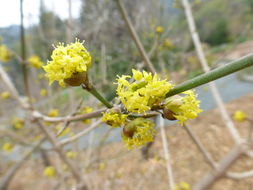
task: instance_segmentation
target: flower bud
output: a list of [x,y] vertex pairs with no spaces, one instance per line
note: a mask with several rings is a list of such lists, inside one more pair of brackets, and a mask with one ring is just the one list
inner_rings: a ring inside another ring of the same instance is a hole
[[169,120],[176,120],[175,115],[174,117],[175,114],[169,109],[165,107],[163,110],[163,116],[162,114],[163,118],[165,118]]
[[87,72],[82,72],[80,73],[74,73],[70,78],[64,79],[64,82],[70,86],[79,86],[87,80]]
[[122,133],[122,139],[128,148],[129,149],[136,148],[149,142],[151,142],[153,141],[153,137],[155,133],[154,124],[152,121],[142,118],[138,118],[131,121],[127,124],[124,127]]
[[129,123],[125,126],[124,127],[122,133],[123,131],[123,135],[127,136],[128,138],[132,138],[134,134],[134,133],[136,130],[136,125],[131,125],[133,124]]
[[197,117],[198,113],[199,113],[202,111],[199,107],[199,102],[196,98],[194,91],[190,90],[189,90],[182,93],[183,94],[182,96],[176,95],[172,97],[167,98],[165,101],[165,107],[163,110],[164,113],[163,116],[164,117],[170,120],[178,120],[178,123],[182,124],[188,120],[189,119],[193,119]]

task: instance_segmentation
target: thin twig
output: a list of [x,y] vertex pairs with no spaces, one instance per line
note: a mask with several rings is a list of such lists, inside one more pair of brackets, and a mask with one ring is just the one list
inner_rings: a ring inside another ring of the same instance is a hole
[[78,121],[93,118],[99,117],[103,114],[101,113],[106,111],[106,108],[103,108],[90,113],[84,114],[73,116],[55,117],[51,117],[44,115],[37,111],[33,111],[32,114],[35,118],[40,119],[44,121],[53,122],[62,122]]
[[20,22],[21,20],[20,29],[20,35],[21,49],[21,53],[22,63],[21,61],[22,67],[23,78],[24,82],[25,92],[29,99],[29,104],[32,104],[32,99],[29,87],[28,78],[28,70],[27,65],[25,59],[26,61],[26,49],[25,36],[24,23],[23,6],[23,0],[20,0]]
[[[79,184],[82,180],[82,178],[79,172],[75,166],[73,164],[66,156],[63,151],[61,147],[57,142],[56,139],[42,123],[37,119],[35,119],[35,121],[38,125],[41,130],[45,135],[49,141],[52,145],[54,149],[58,154],[60,158],[69,168],[73,176]],[[82,188],[86,190],[88,188],[85,186]]]
[[246,148],[246,146],[242,144],[235,146],[218,164],[219,168],[216,170],[211,172],[205,176],[201,179],[200,179],[198,183],[193,186],[193,190],[205,190],[212,186],[214,182],[218,180],[219,178],[223,176],[227,169],[237,160],[238,160],[241,155],[245,152]]
[[167,172],[168,176],[168,181],[170,190],[173,190],[174,186],[174,180],[172,171],[172,167],[170,163],[170,157],[168,144],[165,131],[164,126],[164,119],[160,116],[157,117],[157,118],[159,121],[159,125],[161,133],[162,140],[163,146],[164,155],[166,163]]
[[155,72],[155,70],[141,42],[137,34],[137,33],[132,24],[124,6],[121,1],[122,0],[115,0],[122,15],[125,22],[134,41],[140,53],[147,68],[150,72],[154,74]]
[[251,171],[241,172],[242,173],[228,172],[226,175],[226,177],[233,179],[238,180],[251,177],[253,176],[253,170],[249,170]]
[[98,120],[89,127],[85,129],[79,133],[67,139],[63,139],[62,142],[61,140],[59,144],[62,146],[74,141],[78,140],[78,139],[94,129],[98,127],[101,123],[101,122],[102,121]]
[[204,156],[205,160],[212,166],[212,168],[216,170],[217,169],[217,165],[213,159],[211,155],[206,149],[197,136],[198,135],[195,135],[192,129],[184,124],[183,127],[192,140],[197,146],[200,151]]
[[0,65],[0,79],[1,77],[4,84],[10,93],[13,98],[19,103],[21,107],[25,109],[29,109],[29,105],[23,100],[21,99],[19,94],[17,90],[14,85],[9,76],[3,68],[1,64]]
[[45,140],[45,138],[44,138],[38,142],[31,150],[27,151],[24,155],[16,164],[12,166],[12,168],[8,170],[8,171],[1,180],[0,183],[0,189],[3,190],[7,190],[10,183],[13,178],[17,172],[28,159],[33,152],[37,150],[37,149]]
[[[81,107],[83,102],[83,99],[82,99],[79,104],[78,104],[73,112],[73,114],[72,112],[69,116],[65,117],[67,118],[71,116],[75,116],[78,112],[78,109],[79,111]],[[71,121],[66,121],[65,119],[64,124],[64,126],[59,131],[56,136],[57,136],[57,137],[61,135],[65,129],[69,126],[70,122]]]
[[[186,18],[188,22],[189,28],[193,42],[197,52],[198,57],[200,61],[202,67],[205,72],[207,74],[210,70],[201,43],[197,29],[195,25],[194,17],[193,16],[190,5],[188,0],[182,0],[182,2],[185,12]],[[240,137],[239,133],[235,127],[235,126],[230,117],[224,105],[223,101],[217,88],[217,87],[214,82],[212,82],[209,84],[215,101],[218,107],[225,124],[232,136],[234,140],[239,145],[242,141],[241,137]],[[228,68],[227,73],[229,70]]]

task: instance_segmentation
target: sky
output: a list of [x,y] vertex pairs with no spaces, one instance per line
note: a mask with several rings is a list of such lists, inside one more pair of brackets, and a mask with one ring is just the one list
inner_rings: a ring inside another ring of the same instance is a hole
[[[0,0],[0,27],[5,27],[14,24],[19,24],[20,22],[20,0]],[[40,0],[23,0],[24,4],[24,22],[26,27],[28,27],[31,25],[38,23],[38,19],[40,3]],[[68,17],[68,0],[44,0],[44,3],[47,9],[50,10],[54,11],[60,18],[64,19]],[[82,0],[71,0],[72,2],[72,14],[74,18],[78,17],[80,9],[81,1]]]

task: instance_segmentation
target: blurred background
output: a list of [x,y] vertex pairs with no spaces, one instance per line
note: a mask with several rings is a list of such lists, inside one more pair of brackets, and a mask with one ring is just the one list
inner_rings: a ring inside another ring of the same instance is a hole
[[[110,0],[23,0],[26,49],[26,57],[39,56],[44,64],[49,60],[53,49],[53,44],[74,42],[76,38],[85,41],[85,46],[92,56],[93,64],[89,73],[93,83],[109,101],[114,100],[116,87],[114,83],[117,75],[130,74],[133,68],[143,68],[142,58],[114,1]],[[77,140],[65,146],[64,151],[69,152],[69,159],[77,164],[84,177],[89,189],[159,189],[169,189],[160,133],[158,133],[154,144],[150,149],[147,156],[143,150],[136,150],[128,151],[120,141],[120,129],[112,129],[104,124]],[[127,0],[122,1],[143,45],[156,69],[162,78],[166,78],[176,84],[204,73],[195,51],[182,5],[180,0]],[[253,0],[190,0],[191,6],[196,24],[209,67],[213,69],[228,63],[252,52],[253,48]],[[0,180],[4,178],[8,170],[21,158],[24,153],[41,135],[35,124],[29,120],[29,116],[22,110],[12,98],[6,98],[3,94],[0,103],[0,144],[2,148],[0,152]],[[43,70],[29,67],[29,82],[35,108],[52,117],[57,116],[65,116],[72,113],[82,101],[80,113],[87,113],[102,107],[98,101],[80,88],[63,88],[55,83],[49,86]],[[16,173],[9,186],[11,190],[71,189],[74,183],[68,171],[52,149],[49,143],[44,143]],[[170,122],[166,128],[175,183],[179,186],[186,182],[186,187],[179,188],[186,190],[201,178],[210,168],[205,162],[202,156],[184,131],[176,123]],[[196,132],[217,162],[231,149],[233,142],[226,130],[208,85],[203,85],[196,89],[203,113],[189,124]],[[233,116],[236,111],[241,111],[249,118],[253,119],[253,68],[249,68],[217,80],[216,83],[229,114],[234,120],[236,126],[242,136],[246,138],[249,128],[253,124],[246,119],[239,121]],[[16,0],[0,1],[0,43],[5,45],[16,54],[21,55],[20,34],[20,1]],[[25,99],[21,65],[15,58],[7,63],[0,63],[11,78],[23,99]],[[211,189],[215,190],[224,189],[234,189],[236,184],[238,190],[253,190],[253,177],[236,181],[228,179],[220,179]],[[62,135],[59,140],[71,137],[94,123],[97,119],[92,119],[70,124],[69,130]],[[243,157],[232,169],[239,172],[253,168],[253,162]],[[58,171],[52,176],[43,175],[45,168],[54,164]],[[55,124],[45,123],[56,134],[64,122]],[[6,89],[4,85],[0,80],[0,93],[4,93]],[[6,148],[6,143],[11,143],[11,148]],[[22,123],[22,127],[16,127],[17,123]]]

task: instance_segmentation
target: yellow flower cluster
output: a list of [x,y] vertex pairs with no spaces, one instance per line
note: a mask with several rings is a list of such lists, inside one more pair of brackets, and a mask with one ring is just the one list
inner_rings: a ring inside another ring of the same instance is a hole
[[147,143],[147,142],[151,142],[153,141],[153,137],[155,133],[154,124],[152,121],[142,118],[137,118],[130,122],[125,126],[124,126],[122,134],[122,138],[128,149],[130,149],[138,147]]
[[28,60],[28,61],[34,68],[38,68],[37,69],[42,67],[43,63],[38,56],[34,55],[35,56],[31,56]]
[[60,114],[59,113],[57,109],[52,109],[48,112],[48,116],[52,117],[56,117]]
[[18,130],[23,128],[24,126],[24,120],[23,119],[18,117],[14,117],[12,121],[13,128]]
[[10,93],[6,91],[1,93],[1,98],[4,99],[9,99],[10,97]]
[[9,153],[10,152],[13,150],[14,146],[13,144],[9,143],[4,143],[2,147],[2,150]]
[[122,103],[123,103],[128,111],[133,112],[141,113],[145,112],[149,110],[155,105],[160,104],[160,102],[164,99],[166,94],[169,92],[172,87],[172,84],[165,80],[160,80],[157,75],[156,73],[153,77],[152,74],[145,71],[142,72],[132,69],[133,77],[135,81],[134,82],[130,84],[128,80],[127,79],[132,77],[127,75],[123,75],[123,76],[118,78],[117,83],[118,85],[117,90],[117,94]]
[[43,87],[40,91],[40,95],[44,97],[45,95],[46,97],[48,93],[46,89],[44,88]]
[[69,159],[73,159],[76,158],[77,154],[77,152],[69,151],[66,153],[66,155]]
[[172,49],[173,47],[173,42],[168,38],[164,40],[163,45],[165,47],[169,49]]
[[113,127],[119,127],[123,125],[126,121],[126,119],[128,115],[126,114],[122,114],[115,112],[112,111],[111,113],[110,111],[107,113],[103,113],[102,121]]
[[50,177],[55,177],[56,175],[56,171],[54,167],[50,166],[49,166],[45,168],[43,174],[45,175],[43,176]]
[[12,54],[5,45],[0,45],[0,61],[2,61],[4,63],[10,60],[12,56]]
[[[79,114],[84,114],[91,113],[93,110],[93,108],[88,106],[87,107],[83,107],[79,112]],[[85,124],[88,124],[92,121],[90,119],[86,119],[81,121]]]
[[202,111],[199,107],[199,102],[196,98],[194,94],[194,91],[190,90],[184,92],[182,93],[186,96],[183,97],[178,95],[173,97],[167,98],[165,104],[165,108],[170,109],[168,110],[172,111],[173,115],[178,121],[181,125],[182,124],[189,119],[193,119],[197,117],[198,113],[202,112]]
[[156,32],[159,34],[163,33],[164,32],[164,28],[161,26],[157,26],[156,28]]
[[247,116],[246,116],[245,112],[241,111],[242,110],[237,110],[233,115],[233,119],[236,121],[241,122],[245,121]]
[[188,183],[184,182],[180,182],[178,185],[177,183],[173,189],[174,190],[190,190],[190,185]]
[[101,171],[105,169],[106,165],[104,162],[100,162],[98,166],[98,169]]
[[60,86],[64,86],[64,80],[71,78],[74,74],[82,73],[87,71],[91,65],[91,57],[89,53],[83,45],[83,43],[80,43],[77,39],[76,42],[65,46],[64,45],[63,43],[58,44],[55,48],[53,52],[51,57],[53,61],[48,61],[47,65],[42,67],[46,72],[46,76],[49,78],[50,84],[54,81],[59,81]]

